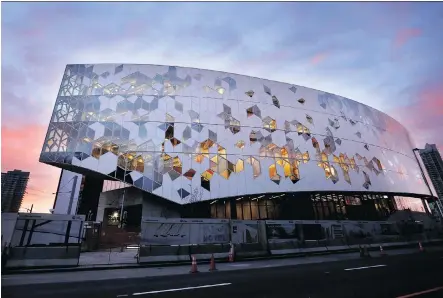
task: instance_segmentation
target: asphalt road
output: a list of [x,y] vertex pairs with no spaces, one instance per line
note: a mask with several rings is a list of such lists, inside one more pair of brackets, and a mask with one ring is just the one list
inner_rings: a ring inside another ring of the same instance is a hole
[[443,252],[429,252],[421,254],[390,256],[381,258],[350,260],[315,264],[230,271],[207,272],[207,266],[199,266],[202,272],[193,274],[110,280],[12,286],[2,287],[2,296],[7,297],[24,297],[28,298],[45,297],[61,297],[65,298],[78,297],[84,298],[113,297],[156,297],[160,298],[171,297],[177,298],[192,297],[198,298],[235,297],[292,297],[310,298],[327,297],[363,297],[378,298],[385,297],[394,298],[399,297],[406,298],[415,297],[422,298],[443,298]]

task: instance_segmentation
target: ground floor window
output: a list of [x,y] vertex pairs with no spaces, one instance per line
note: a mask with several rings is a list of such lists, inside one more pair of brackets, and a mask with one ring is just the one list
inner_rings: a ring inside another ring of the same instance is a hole
[[399,200],[397,197],[380,194],[338,194],[288,193],[286,194],[266,194],[257,196],[234,198],[198,203],[208,205],[211,218],[227,219],[228,218],[244,220],[256,220],[260,219],[279,220],[385,220],[397,210],[404,210],[406,205],[415,207],[413,211],[425,212],[424,206],[420,198],[411,198]]

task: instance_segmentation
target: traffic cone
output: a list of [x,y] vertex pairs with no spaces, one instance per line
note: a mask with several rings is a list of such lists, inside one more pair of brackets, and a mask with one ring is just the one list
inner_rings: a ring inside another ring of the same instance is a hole
[[234,262],[234,248],[232,245],[229,252],[228,261],[229,262]]
[[214,257],[213,253],[211,257],[209,272],[210,271],[216,271],[216,269],[217,271]]
[[419,244],[419,250],[420,252],[424,252],[424,249],[421,243],[422,242],[417,243]]
[[193,255],[191,256],[192,260],[190,273],[198,273],[197,264],[196,257]]
[[380,255],[382,256],[386,256],[386,254],[383,249],[382,245],[380,245]]

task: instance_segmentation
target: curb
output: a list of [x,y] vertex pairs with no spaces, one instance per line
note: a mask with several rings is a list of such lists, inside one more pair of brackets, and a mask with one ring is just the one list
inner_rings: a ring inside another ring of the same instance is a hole
[[[190,261],[178,261],[174,262],[166,262],[137,264],[106,265],[100,265],[88,267],[59,267],[43,268],[2,270],[2,275],[15,275],[24,274],[47,273],[74,272],[91,271],[114,270],[122,269],[143,268],[166,267],[170,267],[188,265]],[[349,249],[315,252],[308,252],[279,255],[270,255],[258,257],[250,257],[236,258],[236,261],[252,261],[267,260],[280,259],[297,258],[310,256],[331,255],[338,254],[355,253],[359,252],[359,249],[349,248]],[[384,247],[384,251],[407,248],[412,248],[416,246],[416,243],[412,243],[407,245],[390,246]],[[434,246],[443,244],[443,241],[435,241],[431,242],[426,242],[427,246]],[[211,260],[202,260],[197,262],[200,264],[209,264]],[[368,251],[379,251],[378,247],[368,247]],[[221,259],[217,259],[217,263],[228,263],[228,260]],[[369,244],[364,244],[361,246],[366,246]]]

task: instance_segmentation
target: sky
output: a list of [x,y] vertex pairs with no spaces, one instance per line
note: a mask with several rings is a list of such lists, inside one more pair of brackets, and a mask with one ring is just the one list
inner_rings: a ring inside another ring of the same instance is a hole
[[31,172],[27,193],[22,206],[28,208],[33,204],[35,212],[48,212],[52,206],[60,172],[57,168],[37,162],[66,64],[123,63],[155,64],[194,67],[242,74],[295,84],[338,94],[369,105],[391,115],[407,127],[416,146],[424,147],[425,143],[435,143],[443,152],[443,3],[433,2],[356,2],[240,3],[229,2],[211,3],[186,2],[180,3],[67,2],[63,3],[1,2],[1,171],[19,169]]

